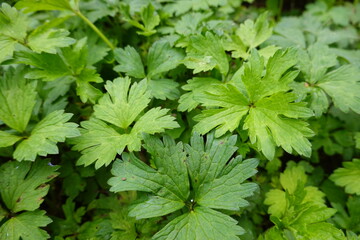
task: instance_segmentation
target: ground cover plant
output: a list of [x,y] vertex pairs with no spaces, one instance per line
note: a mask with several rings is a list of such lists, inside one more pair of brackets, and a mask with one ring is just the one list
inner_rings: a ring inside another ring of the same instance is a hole
[[1,2],[0,9],[0,240],[133,240],[137,239],[170,240],[360,240],[360,91],[360,3],[353,1],[319,0],[306,1],[198,0],[10,0]]

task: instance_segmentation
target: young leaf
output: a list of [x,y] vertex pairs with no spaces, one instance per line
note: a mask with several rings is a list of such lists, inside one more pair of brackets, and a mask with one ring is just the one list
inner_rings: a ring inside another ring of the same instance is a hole
[[272,239],[277,235],[276,239],[288,239],[287,236],[290,236],[295,239],[317,239],[321,240],[332,239],[345,240],[343,232],[330,223],[326,222],[337,210],[326,207],[324,199],[325,195],[315,187],[309,186],[304,187],[307,182],[307,177],[304,168],[299,165],[287,166],[285,171],[280,176],[280,182],[283,190],[277,189],[271,189],[266,195],[265,204],[270,206],[268,211],[271,215],[270,219],[277,225],[269,229],[264,235],[265,239]]
[[[150,97],[145,80],[139,83],[135,83],[130,87],[130,78],[116,78],[113,82],[108,81],[105,87],[108,93],[104,95],[94,107],[94,114],[95,118],[81,123],[84,128],[81,136],[73,141],[75,150],[82,151],[83,155],[77,163],[88,165],[96,161],[96,168],[110,164],[117,154],[121,154],[126,145],[130,151],[135,151],[140,150],[142,137],[141,133],[143,132],[151,134],[163,132],[167,129],[172,129],[180,126],[175,122],[173,117],[167,115],[168,109],[154,108],[146,112],[141,117],[140,115],[150,102]],[[117,130],[106,123],[117,127]],[[134,122],[134,126],[130,127]]]
[[345,191],[350,194],[355,194],[360,195],[360,187],[358,183],[360,180],[360,159],[353,159],[353,161],[351,162],[343,162],[343,168],[339,168],[335,170],[333,174],[330,177],[331,180],[335,182],[336,185],[343,187],[345,187]]
[[258,46],[270,37],[272,33],[272,27],[267,20],[267,12],[266,12],[262,14],[256,19],[255,23],[251,20],[247,20],[237,29],[236,34],[249,49],[252,49]]
[[296,62],[295,49],[289,49],[285,51],[277,51],[274,56],[270,58],[266,66],[266,74],[263,75],[264,64],[262,59],[255,50],[245,67],[244,72],[241,78],[242,86],[236,87],[231,84],[216,84],[198,98],[202,105],[208,107],[219,107],[221,108],[205,110],[194,119],[200,122],[194,126],[194,130],[203,134],[216,127],[215,135],[220,136],[224,134],[228,131],[233,131],[240,125],[240,121],[245,117],[243,129],[248,131],[251,143],[256,144],[257,148],[262,151],[266,158],[273,159],[275,152],[275,147],[280,146],[286,151],[290,153],[294,150],[300,154],[309,157],[311,153],[311,145],[307,138],[312,136],[313,132],[308,128],[308,124],[299,118],[307,118],[313,115],[311,110],[305,107],[305,103],[295,102],[296,96],[290,92],[286,92],[290,89],[289,85],[297,75],[297,71],[288,71]]
[[43,197],[47,194],[49,187],[47,183],[59,174],[55,171],[60,167],[51,165],[47,160],[40,160],[33,163],[27,162],[22,162],[10,161],[0,166],[0,190],[1,198],[6,207],[14,213],[22,211],[33,211],[37,209],[43,201]]

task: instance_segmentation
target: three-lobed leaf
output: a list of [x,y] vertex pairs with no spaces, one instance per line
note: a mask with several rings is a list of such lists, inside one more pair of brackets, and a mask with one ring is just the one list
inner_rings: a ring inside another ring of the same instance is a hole
[[195,89],[194,93],[199,92],[197,99],[203,106],[211,108],[204,111],[194,119],[200,122],[195,125],[194,130],[203,134],[208,132],[214,128],[216,128],[215,136],[220,136],[239,127],[242,120],[244,117],[244,123],[241,129],[248,130],[250,141],[253,144],[269,159],[273,159],[275,152],[275,147],[280,146],[286,151],[290,153],[294,150],[300,154],[309,157],[311,153],[311,144],[307,138],[312,136],[313,132],[301,118],[308,118],[313,115],[312,111],[305,107],[305,103],[296,102],[297,97],[291,92],[287,92],[291,89],[289,85],[294,79],[299,72],[289,70],[296,64],[296,52],[293,48],[284,51],[278,50],[274,56],[269,59],[266,65],[266,72],[264,75],[264,61],[255,50],[245,67],[241,79],[241,84],[223,83],[214,84],[203,92]]
[[88,165],[95,162],[96,169],[104,165],[109,165],[116,155],[122,153],[125,147],[130,151],[137,151],[141,149],[142,133],[154,134],[163,132],[167,129],[177,128],[179,125],[174,121],[174,117],[167,115],[168,109],[153,108],[148,111],[144,112],[150,101],[150,94],[147,88],[146,80],[131,85],[131,81],[129,77],[118,78],[113,81],[107,81],[105,87],[107,91],[94,107],[94,117],[88,121],[81,122],[83,128],[81,136],[73,140],[74,145],[73,149],[81,151],[83,154],[78,161],[78,164]]
[[181,209],[185,209],[185,213],[177,217],[171,221],[152,238],[155,239],[197,239],[201,238],[212,239],[218,239],[221,235],[223,239],[240,239],[236,236],[243,234],[243,229],[236,225],[236,221],[230,217],[212,209],[221,209],[237,211],[249,204],[244,198],[251,196],[258,186],[253,183],[242,183],[256,173],[255,169],[258,163],[257,159],[249,159],[242,162],[240,156],[228,162],[235,150],[236,136],[216,140],[212,134],[208,135],[206,143],[200,135],[194,134],[191,139],[191,144],[184,147],[182,143],[177,144],[169,137],[164,137],[163,141],[147,135],[144,140],[144,148],[150,153],[155,169],[147,165],[131,154],[122,153],[122,160],[118,160],[114,163],[112,171],[114,177],[108,181],[112,191],[116,192],[136,190],[150,193],[131,206],[129,215],[140,219],[166,215]]

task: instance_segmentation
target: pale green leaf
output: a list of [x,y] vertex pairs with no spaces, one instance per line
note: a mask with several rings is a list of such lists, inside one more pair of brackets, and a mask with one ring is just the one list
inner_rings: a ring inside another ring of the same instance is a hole
[[[83,135],[73,141],[75,145],[73,149],[78,150],[83,152],[83,156],[79,159],[78,164],[83,164],[88,165],[96,161],[95,167],[98,168],[104,165],[108,165],[115,158],[116,154],[121,154],[127,145],[129,151],[139,151],[141,147],[141,142],[143,138],[142,133],[147,133],[151,134],[163,132],[167,129],[172,129],[180,126],[174,121],[174,117],[167,115],[168,111],[167,109],[154,108],[140,115],[147,106],[150,101],[150,95],[147,89],[146,80],[134,84],[130,86],[131,81],[128,77],[115,79],[113,82],[108,81],[105,87],[107,92],[94,107],[94,118],[81,124],[84,129],[81,134]],[[108,125],[104,121],[117,126],[117,130]]]
[[204,71],[209,71],[214,68],[218,68],[221,74],[226,75],[229,70],[229,65],[226,53],[220,40],[217,36],[209,32],[206,32],[205,36],[199,35],[195,35],[190,37],[190,41],[189,45],[186,50],[187,54],[183,62],[189,69],[194,69],[194,73],[198,73]]
[[43,201],[43,197],[47,194],[49,187],[47,183],[59,174],[55,171],[60,167],[51,165],[47,160],[39,160],[34,163],[10,161],[0,166],[0,192],[2,200],[8,209],[9,209],[14,213],[26,210],[27,211],[33,211],[37,209]]
[[255,22],[251,20],[247,20],[242,24],[241,24],[239,28],[236,32],[237,36],[241,39],[244,44],[250,48],[254,48],[258,46],[270,37],[272,33],[272,27],[269,23],[267,19],[267,12],[265,12],[258,17]]
[[360,179],[360,159],[353,159],[353,161],[351,162],[343,162],[343,168],[339,168],[335,170],[333,174],[330,177],[331,180],[335,182],[336,185],[343,187],[345,187],[345,191],[350,194],[355,194],[360,195],[360,187],[359,183]]
[[199,78],[195,77],[194,79],[188,80],[186,85],[182,86],[182,90],[183,89],[187,91],[191,91],[184,94],[180,97],[179,102],[178,110],[181,111],[191,111],[201,103],[196,99],[198,99],[200,95],[212,88],[211,84],[219,84],[220,82],[219,80],[211,78]]
[[75,40],[69,37],[68,38],[69,33],[67,30],[61,29],[54,29],[50,28],[46,25],[43,25],[34,30],[28,37],[28,45],[33,51],[38,53],[45,52],[55,54],[56,52],[56,48],[61,47],[66,47],[76,42],[75,41]]
[[45,240],[50,237],[45,230],[40,229],[40,227],[44,227],[53,221],[49,217],[45,216],[45,211],[38,210],[31,212],[25,212],[10,219],[0,226],[0,239],[13,240]]
[[67,10],[72,10],[72,8],[69,0],[21,0],[17,2],[16,7],[19,8],[25,8],[26,11],[30,12],[34,11],[49,10],[62,10],[60,11]]
[[112,81],[107,81],[105,87],[108,93],[106,94],[100,99],[98,104],[94,106],[94,116],[124,129],[126,129],[130,125],[147,106],[150,101],[150,96],[147,90],[146,82],[142,81],[139,83],[135,83],[130,87],[131,80],[128,76],[124,78],[117,78]]
[[167,109],[162,109],[159,107],[155,108],[153,108],[148,111],[137,120],[131,132],[135,134],[144,133],[152,134],[156,133],[160,133],[165,131],[165,129],[171,129],[179,127],[178,123],[174,121],[174,117],[167,114],[169,110]]
[[233,106],[229,108],[203,110],[201,114],[197,116],[193,119],[200,122],[194,126],[194,131],[204,134],[210,131],[215,128],[217,137],[224,135],[228,131],[234,131],[239,125],[241,120],[248,112],[248,108],[245,106]]
[[17,42],[12,39],[11,37],[0,35],[0,50],[1,48],[0,55],[0,63],[6,59],[6,58],[14,56],[13,55],[13,53],[15,49],[15,46]]
[[273,159],[275,152],[275,147],[280,146],[286,151],[290,153],[294,150],[300,154],[309,157],[311,153],[311,144],[307,138],[312,136],[313,132],[301,118],[308,118],[313,116],[313,112],[309,109],[305,107],[305,103],[296,102],[297,96],[293,93],[287,91],[291,90],[289,85],[294,79],[298,73],[297,71],[288,71],[296,62],[296,52],[293,48],[284,51],[278,50],[274,56],[269,59],[266,65],[266,72],[264,75],[264,61],[254,50],[242,73],[240,84],[234,82],[235,86],[231,84],[224,84],[220,83],[211,85],[203,92],[199,91],[197,99],[202,105],[211,108],[204,111],[194,119],[200,122],[194,126],[194,130],[198,131],[203,134],[216,127],[215,134],[217,137],[234,130],[239,126],[243,118],[245,118],[243,129],[248,131],[251,143],[255,145],[269,159]]
[[26,15],[19,11],[15,8],[6,3],[2,3],[1,5],[0,12],[0,35],[6,36],[21,42],[21,43],[24,42],[25,36],[26,38],[26,33],[28,26],[28,20],[26,16]]
[[104,122],[94,118],[92,118],[88,121],[81,122],[82,129],[81,130],[81,136],[71,140],[71,143],[75,144],[72,150],[78,150],[82,152],[82,156],[78,160],[77,164],[87,166],[95,162],[96,162],[95,167],[98,168],[103,165],[108,166],[115,158],[116,154],[121,154],[125,147],[127,143],[127,138],[119,133]]
[[303,186],[304,186],[307,181],[307,176],[303,167],[301,166],[296,166],[292,167],[288,167],[284,172],[280,174],[280,182],[282,186],[285,190],[291,194],[294,194],[297,188]]
[[264,203],[265,205],[269,205],[268,212],[270,214],[279,218],[280,218],[285,214],[286,210],[288,207],[287,199],[286,198],[286,194],[284,191],[277,189],[271,189],[270,191],[266,193],[266,197]]
[[17,142],[23,138],[20,136],[15,135],[10,133],[11,132],[0,131],[0,148],[2,147],[6,147],[14,145]]
[[138,34],[146,36],[149,36],[155,33],[156,33],[155,27],[159,25],[160,21],[160,17],[155,10],[154,6],[150,3],[149,4],[149,5],[143,8],[142,9],[140,13],[141,19],[143,23],[142,28],[141,26],[142,32],[137,32]]
[[62,110],[58,110],[53,112],[48,115],[38,123],[35,126],[32,130],[30,136],[19,144],[14,152],[14,158],[19,161],[25,160],[34,161],[37,155],[42,156],[46,156],[49,154],[58,154],[59,150],[56,144],[59,142],[64,142],[66,138],[70,138],[75,137],[80,135],[79,131],[77,128],[77,124],[70,122],[68,122],[73,115],[69,113],[66,113]]

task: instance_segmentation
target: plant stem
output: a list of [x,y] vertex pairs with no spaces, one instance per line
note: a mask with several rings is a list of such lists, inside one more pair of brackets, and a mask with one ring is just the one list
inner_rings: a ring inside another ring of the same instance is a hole
[[114,45],[110,42],[108,38],[94,25],[91,21],[78,10],[75,10],[74,13],[78,16],[90,26],[90,28],[92,28],[105,43],[113,50],[115,49]]

